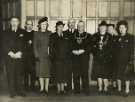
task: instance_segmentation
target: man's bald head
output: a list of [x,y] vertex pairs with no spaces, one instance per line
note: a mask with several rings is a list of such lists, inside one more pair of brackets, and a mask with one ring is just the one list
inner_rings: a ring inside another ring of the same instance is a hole
[[68,22],[68,28],[71,29],[75,29],[76,20],[74,19],[69,19]]

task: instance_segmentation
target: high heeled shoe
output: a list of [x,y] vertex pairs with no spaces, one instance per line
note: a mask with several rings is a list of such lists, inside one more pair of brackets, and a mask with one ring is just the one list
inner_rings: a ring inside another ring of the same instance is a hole
[[129,92],[125,92],[123,95],[123,97],[128,97],[129,96]]

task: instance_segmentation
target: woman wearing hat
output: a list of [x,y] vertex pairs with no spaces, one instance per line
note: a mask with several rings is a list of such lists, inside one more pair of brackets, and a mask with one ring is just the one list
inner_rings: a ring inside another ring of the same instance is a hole
[[125,20],[121,20],[123,21],[120,21],[117,23],[118,37],[117,37],[115,50],[117,51],[116,60],[117,71],[116,75],[118,84],[118,91],[121,95],[122,87],[122,81],[124,82],[125,86],[125,91],[124,96],[128,96],[128,95],[130,91],[130,81],[132,77],[130,76],[132,76],[134,71],[133,68],[133,62],[134,46],[134,36],[133,36],[128,33],[128,24]]
[[108,79],[110,79],[111,75],[111,67],[109,67],[111,60],[111,48],[112,44],[111,43],[112,37],[111,35],[107,33],[107,25],[105,21],[102,21],[99,25],[99,31],[93,35],[93,49],[92,53],[93,51],[94,60],[92,72],[92,79],[97,80],[98,86],[98,90],[100,95],[103,91],[103,93],[108,94],[108,89],[109,83]]
[[50,45],[51,43],[50,49],[50,53],[54,62],[56,73],[57,90],[57,93],[60,94],[65,94],[65,91],[64,86],[66,82],[66,78],[67,80],[66,75],[67,77],[66,73],[68,72],[66,72],[69,67],[70,63],[70,54],[71,52],[70,47],[71,49],[69,42],[69,38],[66,36],[65,35],[63,31],[64,25],[62,21],[58,21],[56,24],[56,32],[51,35],[51,40]]
[[34,37],[34,49],[36,60],[37,61],[36,64],[36,74],[39,79],[40,87],[40,92],[43,93],[45,92],[47,95],[48,91],[49,82],[50,74],[50,68],[49,64],[50,66],[49,51],[49,37],[51,34],[50,30],[49,32],[48,29],[48,18],[46,17],[42,18],[41,18],[38,23],[38,27],[39,31],[37,32],[35,32]]

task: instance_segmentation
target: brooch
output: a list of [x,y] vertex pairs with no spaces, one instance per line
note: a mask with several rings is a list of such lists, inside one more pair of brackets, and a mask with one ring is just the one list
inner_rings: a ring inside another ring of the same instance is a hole
[[123,39],[119,38],[119,42],[121,42],[121,40]]
[[30,40],[27,42],[30,44],[32,44],[32,41]]
[[68,38],[64,38],[67,40],[68,40]]
[[19,34],[19,37],[23,37],[25,35],[23,34]]

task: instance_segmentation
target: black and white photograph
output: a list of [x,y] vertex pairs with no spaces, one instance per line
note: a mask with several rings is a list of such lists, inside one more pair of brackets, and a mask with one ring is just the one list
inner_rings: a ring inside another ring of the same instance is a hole
[[135,102],[135,0],[0,0],[0,102]]

